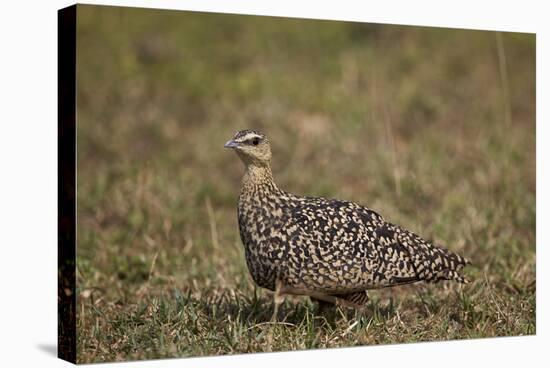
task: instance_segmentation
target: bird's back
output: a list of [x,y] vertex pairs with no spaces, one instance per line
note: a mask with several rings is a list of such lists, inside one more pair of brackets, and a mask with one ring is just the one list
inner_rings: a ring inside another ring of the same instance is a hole
[[423,280],[433,282],[443,279],[465,282],[458,272],[467,262],[464,258],[433,245],[412,232],[387,222],[378,213],[352,202],[314,197],[300,197],[282,191],[273,186],[258,191],[242,194],[239,203],[239,221],[241,237],[245,246],[247,263],[254,280],[263,287],[273,290],[275,279],[282,279],[287,285],[334,294],[341,294],[414,282]]

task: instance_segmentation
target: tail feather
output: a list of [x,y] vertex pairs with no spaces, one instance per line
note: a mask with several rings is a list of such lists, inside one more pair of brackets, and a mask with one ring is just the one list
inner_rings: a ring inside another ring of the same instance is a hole
[[472,263],[465,258],[446,249],[435,246],[429,243],[417,235],[406,230],[402,230],[400,234],[401,237],[400,242],[407,250],[415,268],[416,273],[419,279],[429,282],[437,282],[441,280],[452,280],[461,283],[468,283],[468,280],[459,273],[464,267]]
[[426,276],[426,281],[433,282],[437,282],[441,280],[450,280],[462,283],[467,283],[469,282],[460,272],[464,267],[472,263],[461,256],[446,249],[435,247],[433,249],[435,254],[431,260],[431,272]]

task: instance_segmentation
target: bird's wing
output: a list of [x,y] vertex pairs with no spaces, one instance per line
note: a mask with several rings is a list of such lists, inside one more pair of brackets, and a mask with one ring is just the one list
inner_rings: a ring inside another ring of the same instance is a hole
[[384,220],[381,215],[370,209],[351,202],[315,198],[313,202],[306,203],[294,213],[294,220],[299,222],[302,235],[311,244],[315,244],[316,257],[331,271],[338,275],[339,292],[376,288],[412,283],[423,280],[433,282],[445,279],[465,282],[464,278],[457,272],[469,262],[452,252],[433,245],[412,232]]
[[469,263],[466,259],[446,249],[437,246],[410,231],[386,221],[378,222],[374,230],[376,237],[381,259],[379,272],[386,275],[389,286],[420,281],[436,282],[440,280],[454,280],[462,283],[466,281],[458,272]]
[[382,217],[374,211],[357,205],[351,202],[306,197],[301,200],[300,205],[293,208],[290,214],[287,229],[292,229],[294,233],[290,238],[291,248],[299,250],[298,267],[302,281],[308,287],[334,294],[347,294],[362,291],[367,289],[388,286],[385,276],[379,273],[381,260],[380,255],[380,246],[377,242],[375,230],[378,223],[383,223]]
[[413,261],[418,278],[430,282],[436,282],[442,280],[453,280],[464,284],[468,281],[458,273],[464,267],[470,263],[467,259],[446,249],[437,246],[429,242],[412,232],[394,225],[393,226],[399,230],[395,239],[409,252],[410,257]]

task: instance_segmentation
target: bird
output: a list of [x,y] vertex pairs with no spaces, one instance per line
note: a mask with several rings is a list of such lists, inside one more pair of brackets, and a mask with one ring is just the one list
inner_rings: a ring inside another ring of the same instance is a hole
[[258,130],[246,129],[237,132],[224,146],[235,151],[245,167],[238,199],[237,216],[240,237],[243,244],[247,267],[255,284],[273,292],[274,309],[271,321],[276,321],[279,306],[284,300],[286,295],[308,296],[319,303],[339,305],[363,310],[369,300],[367,292],[371,290],[419,282],[435,283],[441,280],[450,280],[465,284],[469,281],[459,272],[471,261],[442,247],[435,245],[409,230],[385,220],[380,214],[365,206],[346,200],[296,195],[280,189],[274,181],[271,166],[271,145],[267,136]]

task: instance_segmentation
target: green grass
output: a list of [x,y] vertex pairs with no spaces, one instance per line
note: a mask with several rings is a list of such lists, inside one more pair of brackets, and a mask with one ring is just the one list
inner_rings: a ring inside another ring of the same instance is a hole
[[[535,334],[535,39],[532,35],[350,23],[78,6],[78,291],[78,362],[92,362],[288,350]],[[295,193],[348,199],[369,206],[388,218],[471,259],[474,266],[465,271],[472,282],[464,287],[455,284],[417,285],[371,292],[372,300],[363,316],[342,308],[321,315],[307,298],[288,298],[282,306],[279,325],[268,324],[272,312],[271,295],[255,287],[247,271],[237,229],[236,204],[243,168],[237,157],[222,146],[238,129],[252,127],[267,132],[273,144],[275,178],[280,187]]]

